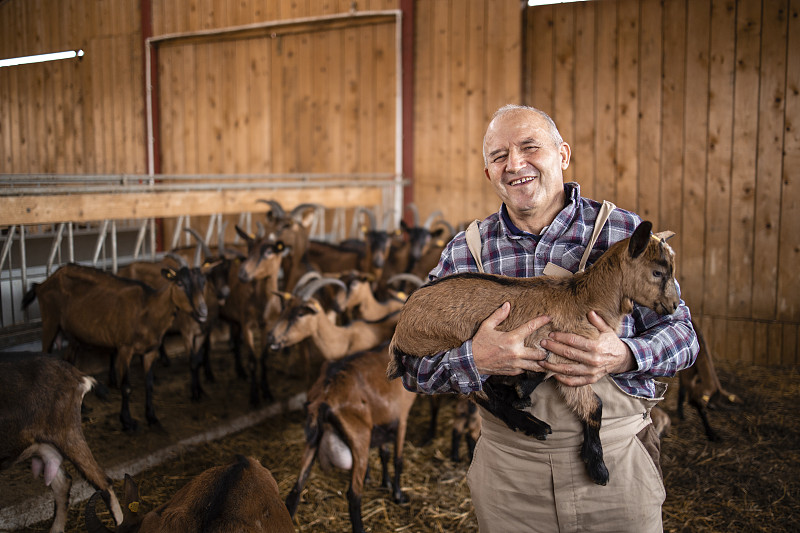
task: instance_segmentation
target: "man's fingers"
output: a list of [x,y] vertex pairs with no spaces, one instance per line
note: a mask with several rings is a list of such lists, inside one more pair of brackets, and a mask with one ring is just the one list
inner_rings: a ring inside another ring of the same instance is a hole
[[496,310],[488,317],[484,320],[483,324],[487,327],[494,329],[507,318],[510,312],[510,302],[505,302]]
[[512,331],[512,333],[522,338],[526,338],[543,326],[551,321],[551,317],[544,315],[535,318],[523,324],[516,329]]
[[591,324],[597,328],[600,333],[609,332],[613,332],[613,331],[604,320],[600,317],[598,313],[594,311],[590,311],[588,315],[588,319]]

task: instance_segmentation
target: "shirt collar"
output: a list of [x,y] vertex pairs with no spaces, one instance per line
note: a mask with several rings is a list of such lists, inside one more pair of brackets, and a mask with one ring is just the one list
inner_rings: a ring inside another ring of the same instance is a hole
[[[564,189],[567,201],[564,207],[559,213],[551,224],[544,227],[541,234],[546,233],[550,226],[558,222],[565,215],[570,219],[580,196],[580,185],[575,182],[569,182],[564,184]],[[500,209],[500,216],[503,223],[506,227],[510,235],[518,237],[527,236],[539,237],[541,235],[534,235],[517,227],[512,221],[508,213],[507,207],[503,202]]]

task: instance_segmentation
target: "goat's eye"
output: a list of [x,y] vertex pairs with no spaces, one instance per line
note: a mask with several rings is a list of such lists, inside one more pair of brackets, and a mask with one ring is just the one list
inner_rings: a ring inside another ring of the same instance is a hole
[[656,278],[660,278],[664,275],[663,274],[662,272],[658,270],[654,270],[653,272],[653,276]]

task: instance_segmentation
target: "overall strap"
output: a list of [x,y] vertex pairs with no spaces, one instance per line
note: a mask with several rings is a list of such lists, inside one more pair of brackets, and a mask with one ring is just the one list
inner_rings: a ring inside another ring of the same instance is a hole
[[481,239],[478,225],[479,221],[477,219],[470,223],[465,232],[467,244],[470,251],[477,264],[478,271],[482,273],[484,272],[481,257]]
[[591,251],[598,237],[601,230],[612,211],[617,207],[614,204],[606,200],[603,203],[598,214],[598,216],[594,226],[591,238],[580,262],[578,272],[584,272]]

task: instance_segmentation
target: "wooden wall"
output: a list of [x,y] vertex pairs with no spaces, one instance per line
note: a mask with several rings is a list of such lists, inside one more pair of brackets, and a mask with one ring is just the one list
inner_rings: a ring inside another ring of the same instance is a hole
[[143,51],[138,0],[65,1],[55,0],[10,0],[0,4],[0,57],[5,58],[68,50],[84,49],[86,55],[80,60],[66,60],[0,69],[0,173],[146,173],[143,74]]
[[[654,221],[658,229],[674,229],[683,293],[721,358],[774,365],[799,363],[800,281],[800,217],[798,210],[800,55],[797,0],[605,0],[527,9],[517,0],[418,0],[414,4],[414,95],[413,118],[413,199],[423,216],[439,208],[454,223],[484,216],[498,209],[498,200],[483,174],[482,135],[493,110],[506,103],[525,102],[551,112],[574,151],[568,177],[580,182],[586,195],[611,200]],[[160,142],[163,170],[171,172],[372,172],[394,169],[393,102],[395,74],[386,58],[395,54],[391,23],[220,42],[164,43],[159,51]],[[141,0],[0,0],[0,57],[76,48],[87,50],[84,59],[0,70],[0,172],[146,173],[142,27]],[[351,0],[151,0],[153,36],[345,12],[351,9]],[[398,9],[402,0],[358,0],[359,11]]]
[[584,194],[636,211],[658,228],[677,231],[673,243],[679,262],[679,278],[685,299],[721,358],[764,364],[794,364],[800,362],[798,335],[800,316],[800,180],[798,165],[800,142],[800,2],[785,0],[607,0],[527,9],[525,24],[525,101],[550,113],[574,151],[568,177],[581,183]]

